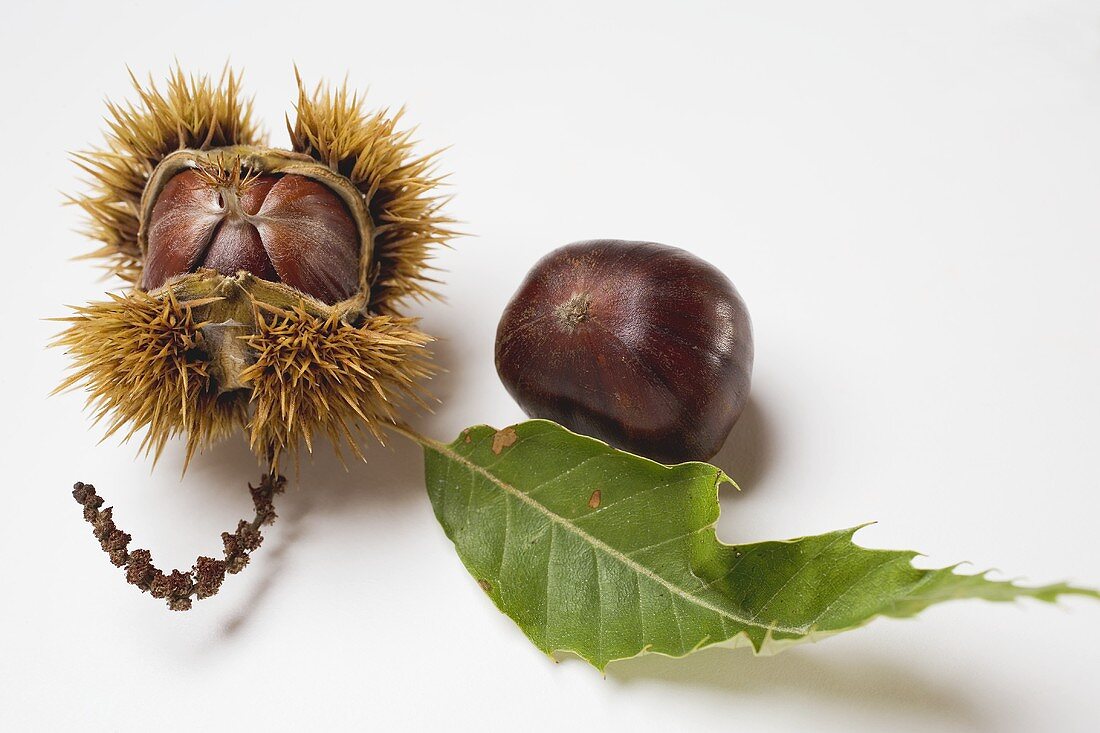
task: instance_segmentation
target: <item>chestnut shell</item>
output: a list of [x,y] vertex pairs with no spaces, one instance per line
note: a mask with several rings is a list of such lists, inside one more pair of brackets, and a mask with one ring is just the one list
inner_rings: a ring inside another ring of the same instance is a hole
[[141,286],[150,291],[163,286],[170,278],[202,268],[211,269],[230,277],[243,270],[267,281],[282,282],[330,305],[353,296],[359,287],[360,243],[355,221],[337,194],[320,182],[297,174],[263,174],[249,180],[247,185],[211,183],[206,176],[189,169],[174,174],[159,193],[150,214],[147,235],[147,256]]
[[496,369],[507,390],[529,416],[553,420],[575,431],[597,437],[614,446],[666,463],[708,459],[718,452],[743,409],[749,393],[754,352],[751,325],[746,306],[730,280],[715,267],[682,249],[650,242],[591,240],[566,245],[545,256],[534,266],[506,308],[497,329],[495,355]]

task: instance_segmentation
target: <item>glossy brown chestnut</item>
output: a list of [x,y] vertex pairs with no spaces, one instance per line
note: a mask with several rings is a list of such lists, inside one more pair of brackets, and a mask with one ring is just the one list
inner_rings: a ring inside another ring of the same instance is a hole
[[745,305],[730,280],[712,265],[681,249],[655,243],[595,240],[565,245],[538,261],[505,309],[496,334],[496,368],[505,387],[529,416],[553,420],[575,431],[603,439],[614,446],[666,463],[709,459],[719,450],[745,405],[749,391],[753,358],[751,323]]
[[155,290],[174,276],[206,268],[231,276],[243,270],[262,279],[285,283],[330,305],[351,296],[358,290],[360,249],[358,228],[340,197],[324,184],[299,174],[263,174],[240,180],[219,180],[202,171],[185,170],[174,175],[159,193],[150,215],[147,235],[148,249],[142,280],[144,289]]

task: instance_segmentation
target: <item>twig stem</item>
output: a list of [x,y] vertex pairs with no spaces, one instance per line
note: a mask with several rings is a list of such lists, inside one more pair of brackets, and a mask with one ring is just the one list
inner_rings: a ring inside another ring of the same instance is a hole
[[193,599],[207,598],[217,593],[227,573],[236,574],[248,564],[251,553],[261,545],[263,538],[259,528],[273,523],[276,517],[273,505],[274,496],[282,492],[285,485],[285,478],[277,474],[273,466],[262,476],[259,486],[248,485],[256,512],[252,520],[240,520],[235,532],[222,532],[224,560],[200,556],[189,571],[173,570],[168,574],[152,565],[152,554],[146,549],[128,550],[131,535],[118,528],[113,521],[113,507],[101,508],[105,500],[97,495],[93,485],[77,482],[72,493],[75,500],[83,506],[85,519],[93,526],[93,533],[116,566],[125,568],[127,582],[157,598],[165,599],[169,609],[183,611],[192,608]]
[[438,441],[434,440],[423,435],[404,423],[384,423],[383,426],[391,431],[401,435],[423,447],[430,448],[439,448],[442,444]]

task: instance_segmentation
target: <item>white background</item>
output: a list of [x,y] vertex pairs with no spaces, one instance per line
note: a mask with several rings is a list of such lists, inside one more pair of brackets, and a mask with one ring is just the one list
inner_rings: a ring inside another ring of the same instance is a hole
[[243,68],[260,117],[278,143],[294,94],[292,60],[309,80],[347,78],[378,106],[406,104],[426,149],[454,144],[441,158],[457,196],[451,210],[473,234],[439,256],[449,301],[412,308],[440,340],[437,414],[413,419],[424,432],[448,440],[469,423],[507,424],[523,417],[496,379],[491,360],[495,321],[526,270],[552,247],[591,236],[649,239],[687,247],[731,275],[756,323],[757,355],[752,405],[716,461],[744,485],[742,495],[724,494],[720,535],[729,542],[788,537],[879,520],[858,536],[865,545],[921,549],[937,565],[964,559],[1038,582],[1067,579],[1100,586],[1097,445],[1100,438],[1100,8],[1095,2],[551,3],[538,10],[515,3],[205,3],[39,3],[8,7],[0,30],[3,236],[3,509],[0,622],[0,727],[10,730],[374,729],[667,731],[672,730],[1096,730],[1100,604],[1072,598],[1059,606],[958,602],[766,658],[714,649],[680,661],[654,657],[613,664],[605,677],[573,658],[550,663],[490,603],[464,570],[430,512],[416,449],[398,442],[344,473],[326,449],[304,467],[252,567],[190,613],[174,614],[126,584],[97,546],[68,492],[73,480],[93,481],[118,509],[117,520],[165,566],[189,566],[196,554],[217,552],[218,534],[250,510],[243,483],[259,473],[239,439],[201,456],[181,481],[181,446],[173,444],[156,468],[90,425],[79,393],[47,398],[67,360],[43,345],[60,326],[43,320],[104,293],[93,264],[68,259],[91,248],[60,192],[81,190],[67,152],[99,142],[104,98],[131,99],[125,65],[161,78],[176,57],[189,70],[217,73],[227,59]]

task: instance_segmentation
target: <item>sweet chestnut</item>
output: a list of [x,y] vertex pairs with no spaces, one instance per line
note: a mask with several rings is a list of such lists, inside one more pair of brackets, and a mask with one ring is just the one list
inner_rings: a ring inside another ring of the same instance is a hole
[[612,445],[666,463],[708,459],[718,452],[745,405],[749,391],[754,351],[750,321],[746,307],[730,280],[712,265],[679,248],[648,242],[594,240],[569,244],[550,253],[534,266],[504,311],[496,333],[495,363],[504,386],[529,416],[553,420],[573,430],[605,440]]
[[229,175],[204,169],[185,169],[169,178],[153,203],[146,232],[147,256],[141,285],[149,291],[161,287],[169,278],[204,268],[229,276],[244,271],[271,282],[282,282],[329,305],[353,296],[359,287],[360,236],[350,211],[333,189],[315,179],[296,174],[256,174],[242,179],[236,166]]

